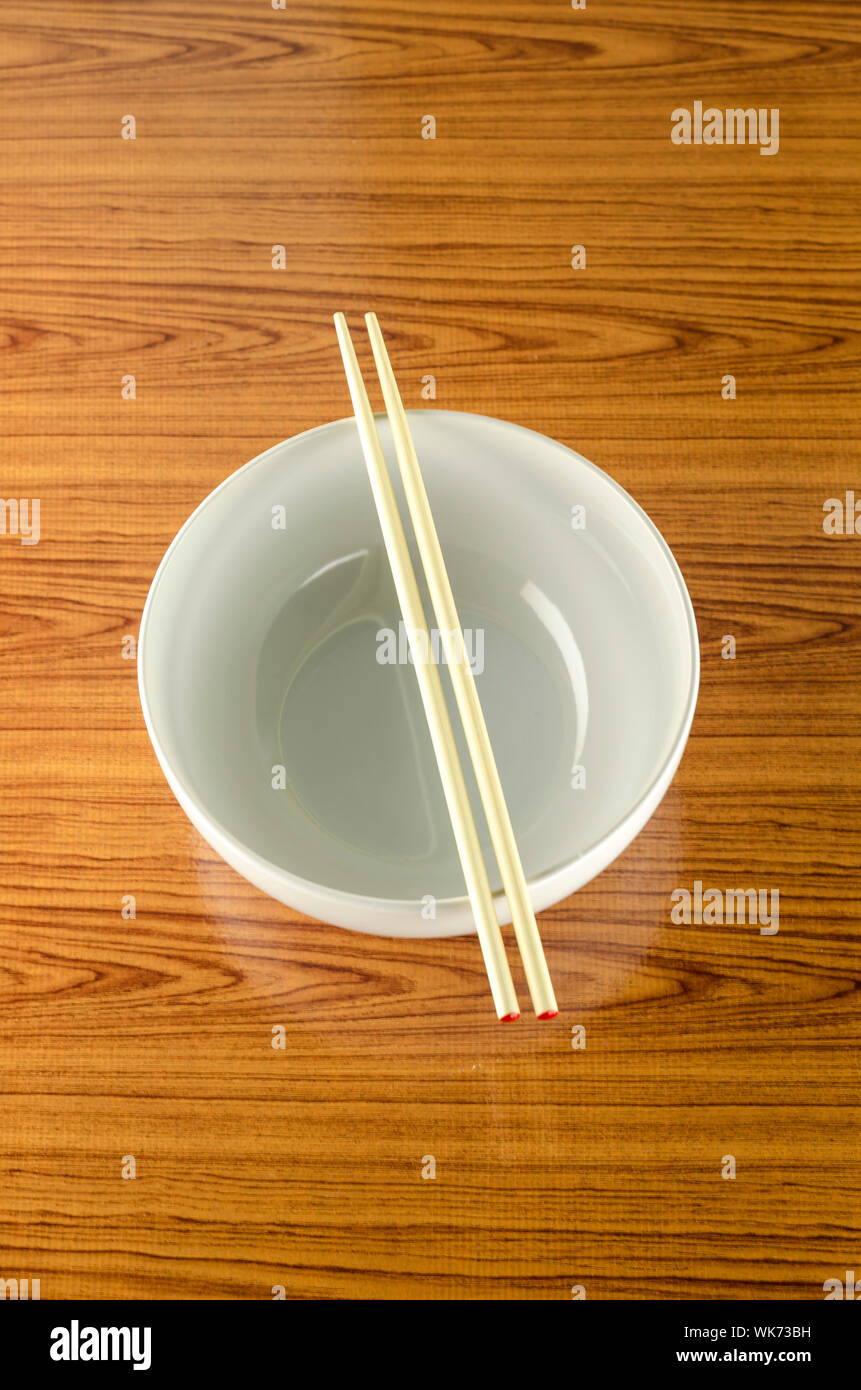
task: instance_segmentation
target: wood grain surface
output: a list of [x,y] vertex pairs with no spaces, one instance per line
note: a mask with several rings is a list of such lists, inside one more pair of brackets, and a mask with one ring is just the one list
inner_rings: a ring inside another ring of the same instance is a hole
[[[3,497],[41,499],[39,545],[0,535],[0,863],[0,1278],[39,1278],[42,1298],[245,1298],[316,1298],[569,1299],[578,1285],[589,1299],[823,1298],[823,1281],[861,1267],[859,1125],[859,649],[861,536],[824,534],[823,502],[861,487],[859,468],[859,36],[857,7],[834,0],[587,0],[447,0],[322,3],[11,0],[0,14]],[[558,1025],[495,1024],[475,939],[412,943],[358,936],[298,917],[253,889],[215,857],[174,802],[143,728],[133,660],[123,658],[160,556],[187,515],[220,480],[272,442],[350,412],[330,314],[379,312],[408,405],[421,406],[421,377],[436,376],[436,406],[499,415],[561,438],[611,473],[650,513],[676,551],[701,628],[702,688],[691,739],[675,783],[649,826],[611,869],[540,920],[562,1010]],[[780,109],[780,149],[672,144],[671,112],[694,103]],[[670,894],[693,884],[780,890],[780,931],[671,923]],[[586,1026],[586,1050],[572,1048],[572,1025]],[[586,247],[586,269],[572,269],[571,246]]]

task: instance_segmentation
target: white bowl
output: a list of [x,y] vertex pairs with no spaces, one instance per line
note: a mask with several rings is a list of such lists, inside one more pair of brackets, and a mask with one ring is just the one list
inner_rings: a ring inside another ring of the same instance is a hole
[[[139,686],[146,724],[162,769],[182,808],[207,842],[251,884],[303,913],[344,927],[393,936],[435,937],[471,932],[474,927],[413,671],[399,661],[399,614],[355,425],[345,418],[278,444],[231,475],[204,500],[173,540],[157,571],[143,612],[139,642]],[[536,912],[568,896],[607,866],[646,824],[671,782],[686,742],[695,707],[699,670],[696,624],[688,592],[669,548],[646,514],[610,477],[565,446],[532,431],[481,415],[424,410],[410,413],[410,423],[476,673],[477,683]],[[442,672],[501,922],[510,921],[446,672]],[[376,418],[401,508],[411,535],[385,415]]]

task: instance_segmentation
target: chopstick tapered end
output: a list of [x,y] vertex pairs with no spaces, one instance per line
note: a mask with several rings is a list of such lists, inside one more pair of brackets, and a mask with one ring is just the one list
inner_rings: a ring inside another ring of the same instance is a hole
[[558,1016],[558,1009],[544,1011],[538,1015],[539,1021],[552,1019]]
[[503,1023],[513,1022],[520,1018],[520,1012],[513,1012],[500,1017],[499,1021]]

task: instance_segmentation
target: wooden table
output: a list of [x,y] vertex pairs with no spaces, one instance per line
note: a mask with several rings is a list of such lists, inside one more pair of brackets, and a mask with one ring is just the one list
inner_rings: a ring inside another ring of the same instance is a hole
[[[493,0],[362,3],[75,4],[32,0],[2,9],[3,497],[41,499],[39,545],[2,535],[2,907],[0,911],[0,1278],[39,1278],[42,1298],[287,1298],[548,1299],[823,1298],[823,1283],[861,1262],[859,1126],[859,536],[825,534],[823,503],[859,492],[859,17],[847,3],[678,0]],[[653,821],[610,870],[541,919],[562,1010],[558,1025],[494,1023],[474,939],[423,944],[357,936],[301,918],[244,884],[194,832],[170,794],[143,729],[131,642],[157,561],[187,514],[224,476],[276,440],[349,412],[330,314],[379,311],[409,405],[422,406],[422,377],[436,377],[436,406],[504,416],[562,439],[606,469],[648,510],[676,552],[694,600],[701,635],[702,685],[692,736],[678,776]],[[780,110],[780,149],[673,144],[671,113],[696,102]],[[699,880],[707,887],[780,890],[780,930],[672,923],[670,894]]]

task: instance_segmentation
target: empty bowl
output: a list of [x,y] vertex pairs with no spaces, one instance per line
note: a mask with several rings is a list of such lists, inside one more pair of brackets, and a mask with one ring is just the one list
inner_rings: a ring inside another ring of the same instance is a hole
[[[475,930],[354,421],[345,418],[278,444],[233,473],[202,502],[172,542],[153,578],[139,635],[139,686],[145,720],[158,759],[177,800],[202,836],[233,868],[266,893],[307,915],[353,929],[395,936],[433,937]],[[535,911],[561,900],[596,875],[626,847],[652,815],[678,767],[693,717],[699,674],[697,634],[690,597],[668,546],[642,509],[610,477],[564,445],[511,423],[471,414],[422,409],[408,414]],[[510,920],[447,674],[442,676],[501,923]],[[386,418],[376,418],[401,510],[411,535]]]

